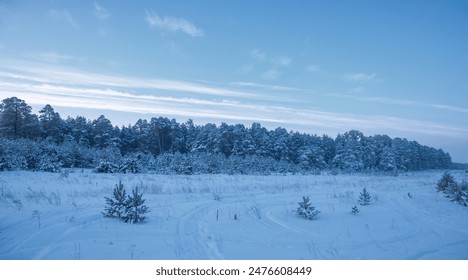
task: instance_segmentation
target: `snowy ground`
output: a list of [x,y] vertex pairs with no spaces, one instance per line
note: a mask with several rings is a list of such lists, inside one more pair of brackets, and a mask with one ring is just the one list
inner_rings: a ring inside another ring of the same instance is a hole
[[[281,176],[236,176],[224,175],[166,176],[147,174],[95,174],[87,170],[69,170],[69,175],[37,172],[0,172],[0,259],[464,259],[468,259],[468,208],[453,203],[435,190],[435,184],[443,172],[437,171],[402,174],[398,177],[357,175]],[[151,209],[146,223],[134,225],[103,217],[101,213],[105,206],[104,196],[111,196],[114,186],[121,180],[128,192],[137,185],[143,190],[147,206]],[[294,212],[303,195],[310,196],[312,204],[321,212],[319,220],[311,221],[297,217]],[[356,203],[364,186],[373,196],[371,206],[360,207],[361,212],[355,216],[351,214],[351,209]],[[453,171],[456,180],[468,179],[468,173]]]

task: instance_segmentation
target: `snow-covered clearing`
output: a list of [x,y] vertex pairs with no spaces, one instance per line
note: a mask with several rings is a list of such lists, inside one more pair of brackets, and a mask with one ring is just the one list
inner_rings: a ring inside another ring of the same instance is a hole
[[[299,175],[277,176],[204,175],[182,176],[168,176],[148,174],[95,174],[88,170],[75,169],[59,174],[36,172],[0,172],[0,259],[468,259],[468,208],[453,203],[435,190],[435,186],[443,171],[409,173],[398,176],[338,175],[303,176]],[[150,209],[145,224],[127,224],[115,219],[104,218],[105,196],[111,196],[113,189],[120,179],[129,193],[134,186],[139,186]],[[310,196],[312,205],[321,211],[318,220],[312,221],[299,218],[294,212],[303,196]],[[371,206],[361,206],[356,202],[364,186],[372,196]],[[456,180],[468,179],[467,173],[453,171]],[[351,207],[358,205],[360,212],[356,215],[351,215]]]

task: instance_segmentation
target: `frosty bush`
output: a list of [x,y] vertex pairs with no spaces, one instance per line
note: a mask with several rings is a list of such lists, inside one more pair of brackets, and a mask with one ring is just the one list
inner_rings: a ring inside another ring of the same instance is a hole
[[119,171],[119,167],[111,162],[106,160],[101,160],[97,166],[94,170],[94,172],[99,173],[115,173]]
[[460,183],[456,185],[458,185],[457,194],[454,198],[455,201],[458,202],[463,205],[466,206],[468,205],[468,182],[464,180]]
[[315,220],[317,219],[320,212],[320,211],[315,209],[315,207],[311,205],[310,200],[308,196],[307,197],[303,196],[303,201],[298,203],[300,205],[299,206],[296,211],[297,215],[298,215],[305,218],[306,219],[311,220]]
[[437,183],[437,187],[436,188],[438,192],[444,192],[449,188],[451,184],[456,184],[454,177],[448,172],[446,170],[442,176]]
[[122,220],[127,223],[138,223],[143,222],[145,219],[144,213],[145,214],[149,212],[148,206],[144,205],[145,200],[142,198],[143,194],[139,192],[138,187],[132,190],[132,195],[127,195],[122,183],[119,180],[119,184],[114,188],[113,193],[113,198],[104,197],[107,205],[102,213],[104,217],[109,218],[117,218]]
[[468,205],[468,182],[464,180],[460,183],[456,182],[453,176],[449,172],[445,172],[439,180],[436,187],[437,191],[441,191],[449,198],[454,202],[466,206]]
[[52,154],[48,155],[44,154],[40,156],[38,166],[38,170],[55,173],[57,173],[61,171],[61,167],[60,163],[56,154]]
[[353,207],[352,206],[351,212],[353,215],[357,215],[360,211],[356,205]]
[[366,188],[363,188],[363,190],[360,194],[359,199],[358,201],[361,206],[365,206],[370,205],[371,195],[367,192]]
[[468,184],[465,180],[460,183],[454,183],[450,185],[449,184],[449,188],[447,192],[452,201],[462,205],[467,206],[468,198]]
[[142,167],[139,162],[139,159],[134,157],[129,157],[125,159],[124,163],[120,166],[119,171],[123,173],[142,173]]

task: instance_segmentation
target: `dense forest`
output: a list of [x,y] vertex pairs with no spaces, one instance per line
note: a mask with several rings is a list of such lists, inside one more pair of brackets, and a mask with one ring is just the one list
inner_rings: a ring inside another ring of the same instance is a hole
[[449,168],[452,164],[450,155],[442,150],[422,145],[415,141],[383,135],[366,136],[354,129],[339,135],[334,139],[326,135],[320,136],[290,131],[280,127],[270,131],[257,122],[248,127],[241,124],[231,125],[224,123],[218,126],[214,124],[194,125],[192,120],[182,123],[163,117],[155,117],[148,120],[140,119],[133,125],[119,127],[114,125],[103,115],[94,120],[89,120],[82,116],[63,118],[49,104],[40,110],[38,115],[32,113],[32,109],[24,100],[14,97],[4,99],[0,105],[0,170],[37,170],[57,172],[62,168],[93,168],[97,172],[145,172],[150,171],[166,174],[190,174],[213,173],[243,174],[298,173],[317,173],[325,169],[334,172],[390,172]]

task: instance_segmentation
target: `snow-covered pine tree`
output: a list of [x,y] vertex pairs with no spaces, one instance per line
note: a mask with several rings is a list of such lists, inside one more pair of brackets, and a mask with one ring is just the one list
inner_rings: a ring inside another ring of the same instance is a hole
[[123,185],[121,181],[119,181],[118,185],[114,188],[113,193],[113,198],[111,198],[105,197],[106,203],[107,205],[102,213],[106,218],[116,218],[123,219],[126,213],[127,205],[127,201],[128,199]]
[[315,209],[315,207],[311,205],[310,200],[308,196],[307,197],[303,196],[303,201],[298,203],[300,205],[299,206],[296,211],[297,215],[309,220],[315,220],[317,219],[320,212],[320,211]]
[[119,166],[107,160],[101,160],[98,164],[98,165],[94,170],[94,172],[99,173],[115,173],[119,171]]
[[142,199],[142,193],[139,193],[138,187],[136,187],[136,188],[132,190],[132,196],[128,195],[126,202],[125,217],[122,219],[126,222],[131,223],[139,223],[144,221],[146,217],[143,215],[149,212],[148,206],[144,205],[145,199]]
[[370,205],[371,195],[367,191],[365,187],[364,187],[362,192],[360,194],[359,199],[358,201],[361,206],[365,206]]
[[466,180],[462,180],[462,182],[458,184],[461,192],[461,197],[462,203],[459,203],[465,206],[468,206],[468,182]]
[[56,173],[60,172],[61,169],[59,160],[57,154],[53,153],[51,154],[44,154],[40,155],[39,160],[38,166],[38,170],[49,172]]
[[446,171],[442,176],[437,183],[437,187],[436,188],[438,192],[446,192],[452,184],[456,184],[456,182],[454,178],[450,173]]
[[457,183],[457,182],[449,184],[449,185],[445,191],[449,198],[450,197],[452,201],[467,207],[468,197],[468,182],[464,180],[460,183]]
[[360,211],[356,205],[353,207],[352,208],[351,212],[353,215],[357,215]]
[[135,174],[138,173],[142,173],[142,167],[139,162],[139,158],[140,159],[137,155],[136,157],[128,157],[125,159],[123,164],[119,167],[119,171],[123,173],[131,173]]
[[38,120],[36,115],[32,114],[32,108],[25,101],[20,99],[16,97],[10,97],[12,98],[7,98],[1,101],[0,106],[0,135],[3,137],[12,139],[23,138],[36,138],[39,134],[39,129]]

